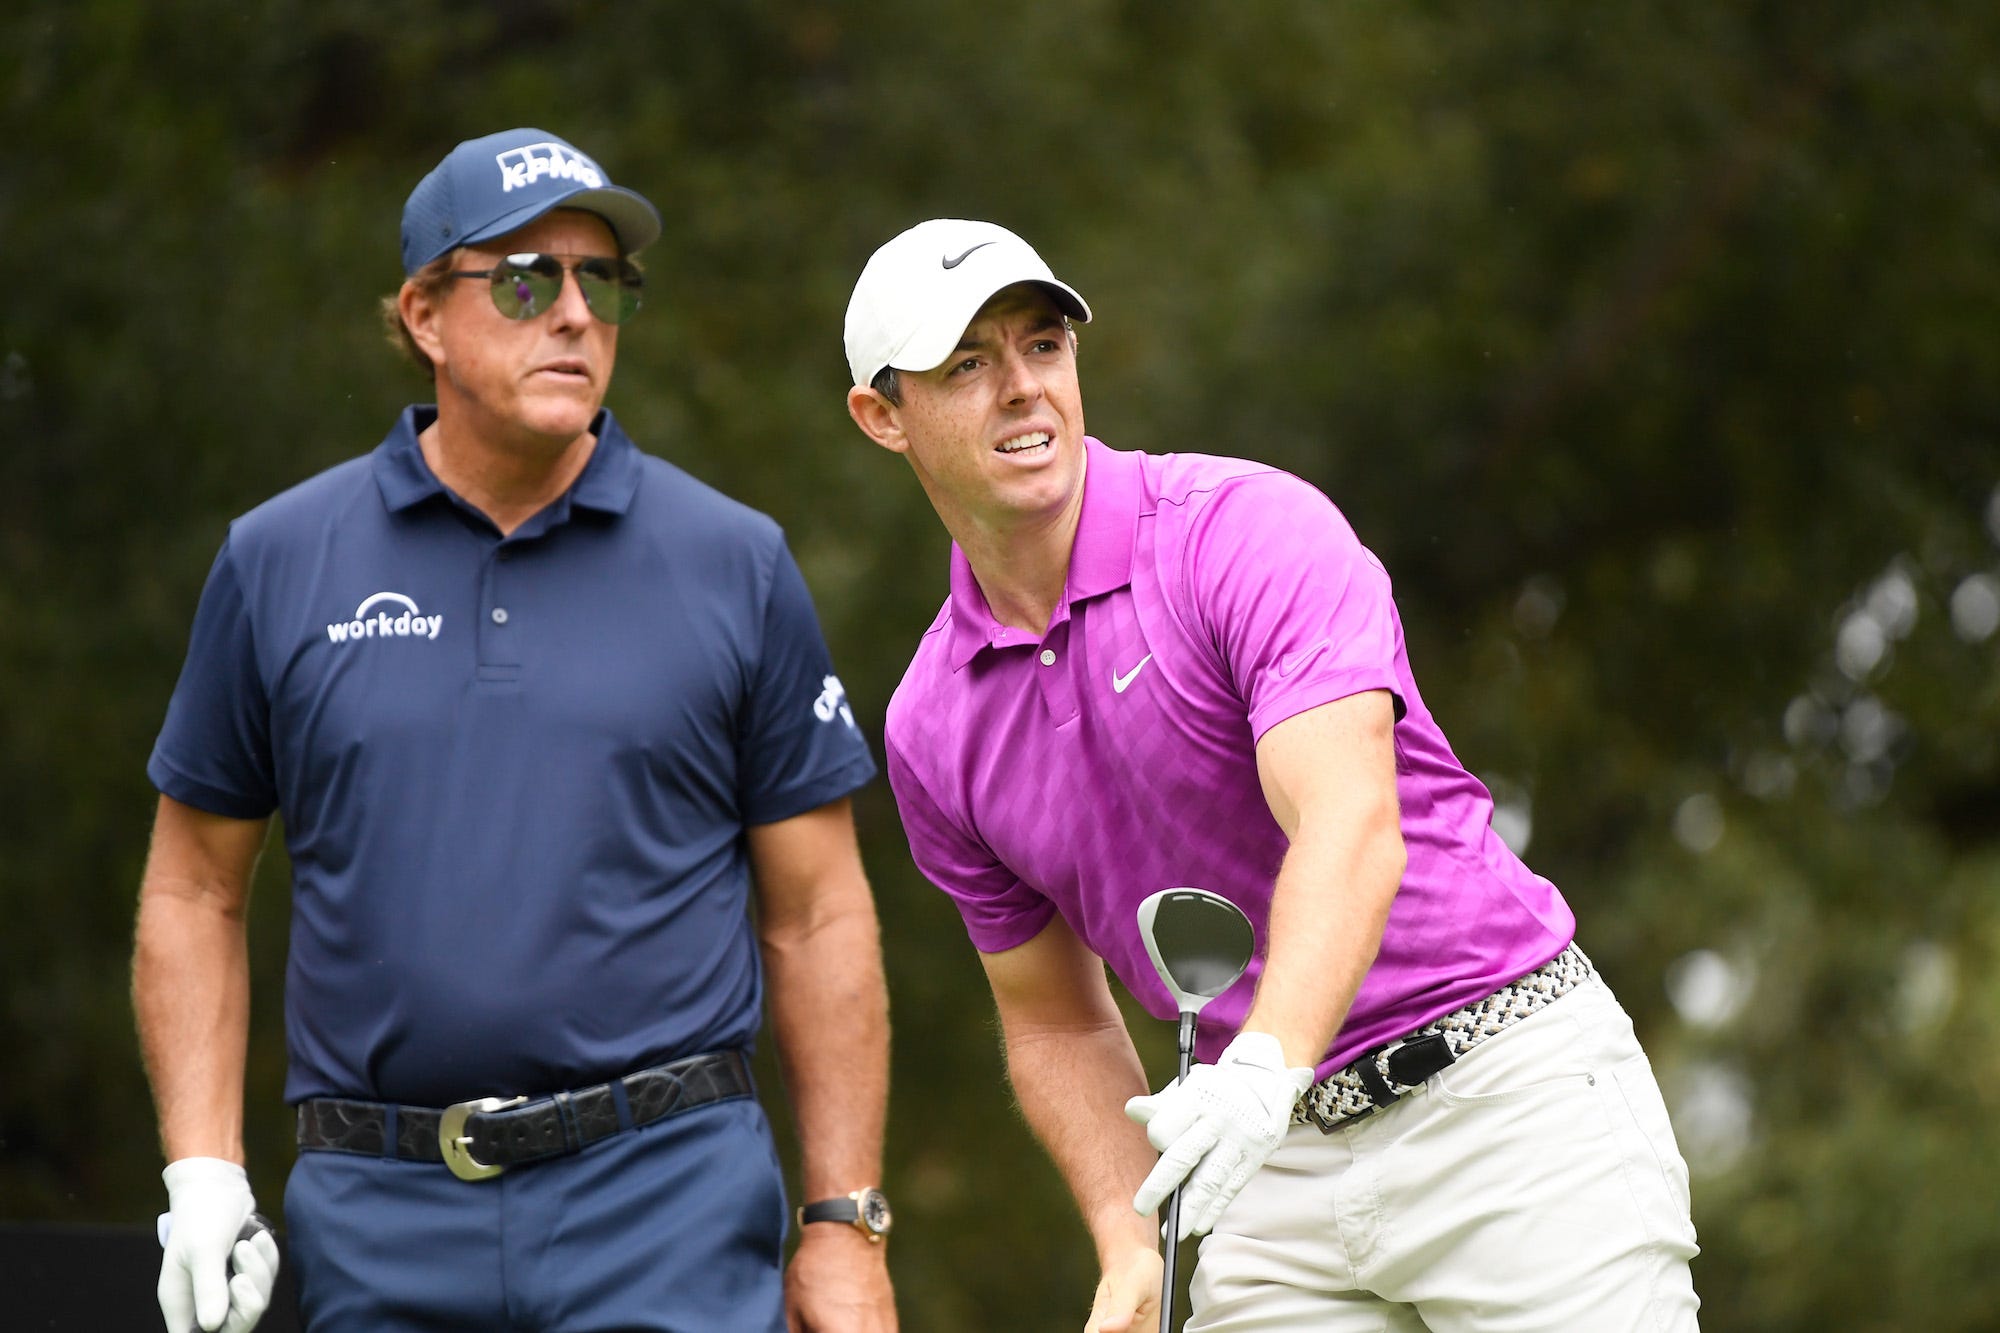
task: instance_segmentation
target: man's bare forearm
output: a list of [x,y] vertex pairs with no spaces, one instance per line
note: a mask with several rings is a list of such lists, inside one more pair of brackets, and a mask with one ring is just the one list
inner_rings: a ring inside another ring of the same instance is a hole
[[864,883],[847,889],[825,911],[794,929],[765,933],[764,952],[773,1033],[800,1142],[802,1187],[806,1198],[817,1199],[880,1183],[882,1142],[887,1101],[889,1021],[876,918]]
[[132,980],[134,1006],[143,1057],[156,1102],[162,1145],[168,1160],[205,1155],[241,1162],[244,1076],[250,993],[246,921],[250,882],[267,824],[212,815],[162,797],[139,895]]
[[1157,1158],[1142,1129],[1123,1114],[1126,1100],[1149,1092],[1141,1063],[1121,1021],[1095,1022],[1070,1028],[1025,1030],[1005,1022],[1009,1079],[1028,1123],[1064,1177],[1091,1234],[1101,1266],[1108,1267],[1128,1248],[1157,1249],[1156,1222],[1133,1211],[1131,1199]]
[[1290,1066],[1313,1066],[1325,1055],[1377,953],[1408,856],[1401,835],[1393,740],[1394,713],[1390,696],[1377,690],[1339,700],[1283,721],[1267,732],[1257,747],[1260,778],[1273,815],[1291,843],[1273,889],[1267,935],[1265,967],[1243,1029],[1275,1035]]
[[[833,1197],[880,1184],[887,1095],[889,1025],[877,917],[859,856],[849,803],[843,799],[776,823],[752,827],[748,834],[758,899],[758,924],[774,1038],[799,1141],[801,1185],[806,1201]],[[897,1324],[884,1247],[852,1227],[822,1224],[805,1227],[786,1273],[788,1327],[812,1333],[892,1333]]]
[[211,1156],[242,1162],[243,1085],[249,1009],[249,967],[242,920],[218,909],[213,903],[149,885],[140,902],[133,971],[133,996],[142,1052],[154,1095],[162,1145],[168,1160],[191,1156]]
[[1277,1037],[1289,1064],[1309,1067],[1321,1058],[1340,1027],[1377,952],[1403,866],[1403,847],[1393,822],[1393,805],[1388,821],[1340,838],[1303,837],[1287,854],[1273,893],[1266,966],[1243,1030],[1268,1032]]

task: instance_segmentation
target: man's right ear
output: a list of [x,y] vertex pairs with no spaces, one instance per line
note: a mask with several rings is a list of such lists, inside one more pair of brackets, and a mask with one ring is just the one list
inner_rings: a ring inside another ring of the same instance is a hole
[[406,280],[397,295],[398,310],[411,341],[430,359],[434,369],[444,363],[444,348],[437,329],[436,293],[411,280]]
[[906,453],[909,447],[900,422],[900,410],[878,391],[868,386],[853,386],[848,392],[846,401],[850,415],[863,433],[880,446],[897,453]]

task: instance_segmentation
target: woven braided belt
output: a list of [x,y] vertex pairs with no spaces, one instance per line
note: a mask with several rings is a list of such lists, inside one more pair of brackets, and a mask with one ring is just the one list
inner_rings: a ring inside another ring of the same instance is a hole
[[1587,979],[1593,970],[1589,959],[1573,942],[1549,962],[1479,1001],[1430,1022],[1399,1041],[1380,1047],[1311,1086],[1294,1110],[1293,1123],[1317,1125],[1324,1133],[1383,1108],[1486,1040],[1551,1004]]

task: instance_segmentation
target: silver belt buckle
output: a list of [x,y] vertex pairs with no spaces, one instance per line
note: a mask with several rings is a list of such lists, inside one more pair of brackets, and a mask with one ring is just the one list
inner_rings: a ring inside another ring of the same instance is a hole
[[471,1138],[464,1132],[469,1118],[472,1114],[497,1112],[523,1104],[528,1100],[524,1095],[507,1099],[490,1097],[457,1103],[443,1109],[439,1124],[439,1144],[444,1162],[452,1173],[461,1180],[476,1181],[498,1176],[506,1169],[504,1165],[482,1163],[472,1156],[469,1149]]

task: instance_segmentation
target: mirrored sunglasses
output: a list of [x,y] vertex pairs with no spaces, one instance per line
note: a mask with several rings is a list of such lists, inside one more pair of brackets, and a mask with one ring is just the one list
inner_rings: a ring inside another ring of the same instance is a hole
[[509,320],[530,320],[551,307],[559,299],[565,272],[573,272],[585,303],[597,320],[619,325],[637,311],[641,303],[643,275],[629,259],[590,257],[567,262],[554,255],[533,252],[509,254],[493,268],[482,270],[453,270],[451,277],[490,279],[490,295],[497,310]]

